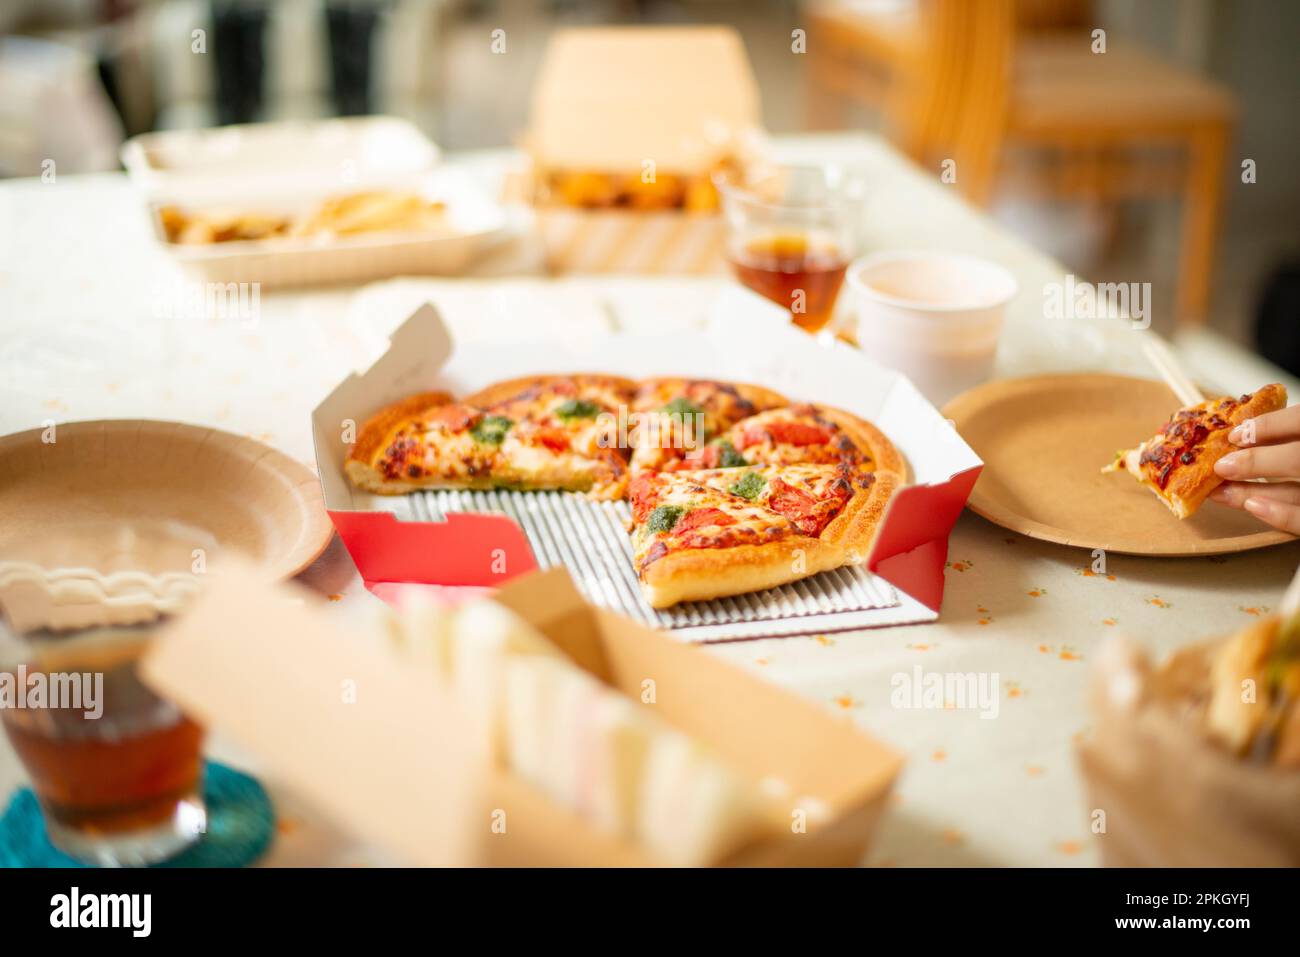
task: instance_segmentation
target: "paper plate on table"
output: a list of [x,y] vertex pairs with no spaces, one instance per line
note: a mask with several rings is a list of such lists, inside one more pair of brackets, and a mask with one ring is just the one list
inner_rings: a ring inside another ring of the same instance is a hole
[[1090,549],[1149,556],[1193,556],[1237,552],[1296,540],[1290,535],[1270,528],[1247,513],[1208,502],[1189,519],[1179,520],[1155,496],[1126,473],[1101,474],[1119,449],[1130,448],[1153,435],[1182,404],[1163,382],[1106,374],[1073,374],[993,381],[960,395],[945,406],[944,413],[986,465],[967,504],[972,511],[1006,528],[1038,539]]
[[0,594],[11,616],[20,605],[25,619],[39,618],[53,627],[135,623],[177,609],[198,586],[203,574],[218,569],[227,550],[257,562],[270,580],[293,576],[312,562],[329,543],[333,528],[324,509],[318,480],[310,469],[262,443],[218,430],[178,423],[143,420],[111,420],[61,424],[0,437]]

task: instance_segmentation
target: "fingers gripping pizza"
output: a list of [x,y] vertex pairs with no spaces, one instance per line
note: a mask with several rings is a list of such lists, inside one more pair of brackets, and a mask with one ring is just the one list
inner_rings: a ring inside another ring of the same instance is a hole
[[[905,464],[893,444],[871,424],[837,409],[788,402],[783,396],[761,387],[705,380],[658,378],[639,383],[608,375],[533,376],[501,383],[457,401],[445,393],[419,394],[382,410],[365,425],[345,464],[348,476],[359,488],[387,495],[434,488],[579,491],[601,500],[631,499],[634,562],[646,598],[656,608],[769,588],[864,559],[889,499],[905,480]],[[629,434],[620,434],[629,407],[634,414]]]
[[1215,472],[1215,462],[1233,450],[1227,435],[1236,426],[1257,416],[1284,408],[1287,402],[1285,386],[1272,384],[1238,398],[1213,399],[1178,410],[1155,436],[1132,449],[1120,451],[1104,472],[1127,471],[1148,488],[1180,519],[1190,517],[1222,480]]
[[615,437],[618,411],[631,399],[634,383],[611,375],[536,376],[502,383],[455,403],[443,393],[420,395],[388,407],[366,423],[345,465],[348,476],[359,488],[382,494],[400,494],[423,488],[554,490],[583,491],[601,499],[621,499],[627,476],[627,460]]

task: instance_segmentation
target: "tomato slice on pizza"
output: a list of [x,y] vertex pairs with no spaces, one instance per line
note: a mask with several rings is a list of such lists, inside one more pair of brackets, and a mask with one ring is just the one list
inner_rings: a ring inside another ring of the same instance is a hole
[[664,608],[683,601],[712,599],[770,588],[864,559],[887,503],[900,481],[894,474],[866,475],[840,463],[636,474],[629,485],[634,563],[644,595],[651,607]]
[[1226,437],[1233,428],[1254,417],[1284,408],[1288,402],[1285,387],[1275,383],[1236,398],[1213,399],[1177,410],[1155,436],[1132,449],[1119,451],[1114,461],[1102,471],[1127,471],[1148,488],[1180,519],[1190,517],[1222,481],[1214,470],[1215,463],[1234,449]]

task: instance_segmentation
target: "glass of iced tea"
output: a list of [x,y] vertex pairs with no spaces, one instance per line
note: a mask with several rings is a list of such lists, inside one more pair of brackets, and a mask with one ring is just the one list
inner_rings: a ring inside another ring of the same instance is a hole
[[738,281],[790,311],[793,322],[809,332],[820,332],[831,320],[848,263],[854,258],[865,198],[865,180],[859,173],[838,167],[781,166],[765,168],[743,183],[719,183],[728,229],[728,257]]
[[56,847],[81,861],[102,866],[139,866],[170,858],[199,839],[207,824],[202,795],[202,729],[170,702],[159,697],[140,681],[136,667],[157,625],[95,628],[66,633],[39,631],[19,635],[0,625],[0,722],[26,770],[43,811],[49,839]]

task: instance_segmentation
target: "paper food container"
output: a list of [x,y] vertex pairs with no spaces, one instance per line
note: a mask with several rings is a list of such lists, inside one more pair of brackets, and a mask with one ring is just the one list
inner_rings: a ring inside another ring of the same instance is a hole
[[[785,310],[734,284],[717,297],[705,331],[658,336],[622,336],[574,341],[454,344],[433,306],[423,306],[392,333],[389,350],[364,372],[350,375],[313,411],[313,437],[326,508],[369,589],[390,599],[402,583],[489,588],[539,567],[566,565],[589,600],[691,641],[706,641],[810,633],[935,620],[942,600],[948,536],[982,467],[979,459],[905,377],[876,365],[860,352],[842,343],[825,343],[792,326]],[[876,423],[902,452],[909,467],[909,485],[894,495],[865,563],[736,600],[688,603],[656,612],[642,600],[633,574],[625,503],[597,503],[569,493],[428,491],[404,496],[377,496],[352,488],[342,468],[357,429],[379,408],[412,394],[441,388],[457,396],[518,375],[600,370],[627,376],[680,375],[753,382],[774,388],[793,398],[844,408]]]
[[186,204],[245,202],[285,199],[286,195],[309,197],[351,189],[392,188],[428,171],[439,161],[439,148],[412,124],[396,117],[373,116],[312,121],[247,124],[207,129],[154,132],[133,137],[124,144],[120,155],[133,185],[151,202]]
[[[526,145],[533,164],[530,191],[542,200],[547,177],[553,173],[584,173],[638,177],[652,169],[655,176],[705,176],[725,159],[744,159],[762,121],[757,86],[740,37],[730,27],[576,27],[555,32],[548,46],[534,88]],[[720,269],[725,251],[725,227],[719,212],[699,212],[576,208],[539,200],[536,215],[551,269],[569,272],[705,273]]]
[[[362,282],[402,275],[449,275],[463,272],[484,249],[505,237],[510,225],[504,206],[464,176],[436,169],[439,149],[408,121],[383,116],[306,122],[254,124],[205,130],[152,133],[133,138],[123,148],[123,163],[145,200],[151,231],[159,249],[175,261],[191,279],[212,284],[255,284],[264,288]],[[376,189],[410,191],[447,204],[445,221],[435,229],[418,232],[368,232],[345,236],[277,237],[262,240],[190,245],[170,242],[160,216],[164,207],[175,206],[190,214],[241,213],[296,216],[307,214],[329,198]]]
[[[505,239],[511,226],[507,210],[463,176],[433,172],[405,187],[446,205],[445,222],[435,230],[415,232],[368,232],[345,236],[284,237],[205,244],[183,244],[170,241],[162,224],[160,203],[151,202],[147,208],[156,245],[195,280],[216,284],[258,284],[265,288],[364,282],[404,275],[453,275],[463,272],[488,248]],[[250,209],[259,213],[297,215],[307,214],[328,196],[354,191],[336,187],[332,192],[300,198],[229,203],[218,207],[184,206],[189,212]]]
[[1107,642],[1092,677],[1093,734],[1077,748],[1091,816],[1105,865],[1120,867],[1197,867],[1300,866],[1300,773],[1252,763],[1220,749],[1201,729],[1198,711],[1205,697],[1212,654],[1219,642],[1200,643],[1181,649],[1156,668],[1143,652],[1119,637]]
[[[336,823],[407,862],[424,865],[638,866],[659,864],[638,845],[598,829],[508,770],[491,764],[468,745],[467,709],[376,641],[345,631],[326,610],[237,568],[212,578],[193,608],[152,648],[143,670],[146,680],[208,726],[228,734],[265,763],[265,771],[332,816]],[[654,678],[659,717],[709,747],[718,759],[755,781],[778,780],[788,787],[792,809],[722,862],[726,865],[851,865],[861,862],[902,758],[831,712],[632,622],[586,604],[562,570],[523,577],[498,593],[496,600],[521,615],[585,670],[625,694],[641,696],[645,678]],[[784,823],[805,807],[817,807],[800,832]],[[346,685],[355,691],[345,703],[339,690]]]

